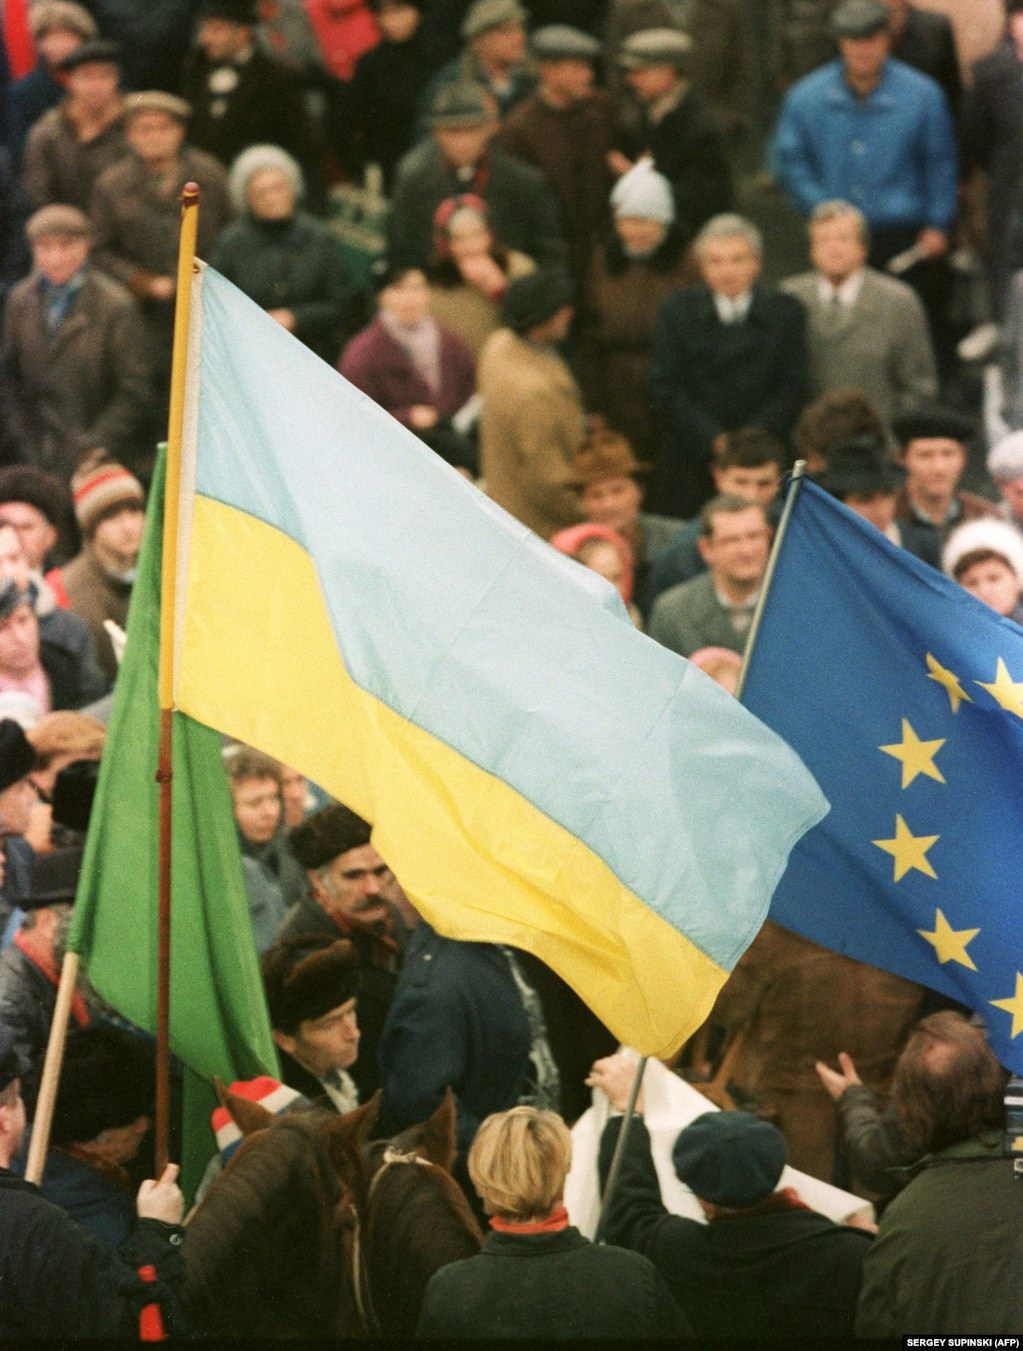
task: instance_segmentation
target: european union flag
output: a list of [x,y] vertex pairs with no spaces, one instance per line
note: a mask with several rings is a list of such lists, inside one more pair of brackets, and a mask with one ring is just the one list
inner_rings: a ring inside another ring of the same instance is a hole
[[749,664],[742,702],[798,752],[832,804],[831,812],[797,844],[771,905],[771,918],[820,944],[944,992],[982,1014],[995,1052],[1006,1066],[1023,1074],[1023,630],[888,540],[808,480],[793,488],[796,497]]

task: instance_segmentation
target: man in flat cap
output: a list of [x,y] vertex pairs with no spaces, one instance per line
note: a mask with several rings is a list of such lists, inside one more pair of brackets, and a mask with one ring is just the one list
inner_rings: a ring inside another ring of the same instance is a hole
[[[185,1275],[181,1253],[184,1198],[176,1183],[178,1167],[170,1164],[160,1179],[143,1181],[134,1206],[140,1222],[119,1255],[77,1225],[65,1211],[44,1198],[36,1186],[15,1176],[10,1166],[21,1152],[25,1136],[26,1110],[21,1090],[26,1066],[9,1029],[0,1026],[0,1268],[5,1273],[0,1292],[0,1337],[12,1340],[72,1340],[81,1338],[138,1340],[142,1307],[157,1304],[166,1334],[183,1334],[187,1327],[181,1306]],[[158,1280],[149,1282],[137,1273],[147,1265],[154,1269]]]
[[545,539],[584,517],[573,457],[585,433],[582,395],[557,345],[567,337],[573,314],[573,286],[566,268],[544,269],[512,282],[504,296],[503,326],[486,340],[477,366],[477,388],[483,400],[480,428],[480,464],[488,495]]
[[401,158],[396,170],[390,227],[389,257],[393,265],[422,268],[430,266],[434,246],[432,224],[437,207],[447,199],[469,192],[485,200],[494,232],[504,245],[527,255],[541,266],[564,261],[565,243],[556,200],[543,173],[491,144],[499,126],[496,100],[482,85],[456,82],[441,88],[430,108],[430,137]]
[[613,109],[609,94],[595,88],[595,64],[600,54],[600,44],[589,35],[568,25],[556,24],[537,29],[531,36],[531,47],[539,75],[537,87],[507,118],[495,143],[516,157],[541,169],[560,204],[569,248],[569,260],[577,288],[582,289],[594,247],[606,223],[608,195],[613,182],[607,158],[612,147]]
[[628,92],[620,99],[611,168],[620,176],[644,155],[652,157],[658,171],[670,181],[675,195],[677,217],[690,238],[708,219],[731,208],[733,195],[725,143],[716,120],[689,77],[688,64],[693,40],[680,30],[659,27],[634,33],[624,41],[617,59]]
[[359,1103],[359,1090],[351,1074],[359,1057],[360,1033],[357,997],[360,993],[360,965],[354,949],[349,941],[323,936],[310,935],[276,942],[260,958],[273,1038],[278,1048],[282,1082],[313,1100],[326,1099],[341,1114],[354,1109]]
[[[804,1337],[824,1341],[851,1336],[864,1258],[871,1244],[868,1233],[834,1222],[806,1206],[792,1187],[780,1187],[786,1160],[786,1142],[776,1127],[745,1112],[709,1110],[681,1130],[671,1152],[676,1175],[694,1194],[708,1224],[667,1211],[651,1154],[651,1138],[642,1115],[642,1096],[627,1138],[617,1184],[608,1204],[606,1240],[646,1255],[661,1272],[701,1341]],[[636,1062],[624,1054],[595,1062],[588,1083],[604,1092],[614,1113],[603,1130],[599,1159],[601,1183],[605,1185],[633,1083]]]
[[195,145],[228,167],[241,152],[253,144],[276,144],[292,155],[302,167],[309,201],[318,208],[323,194],[321,139],[306,110],[303,90],[293,71],[255,45],[256,14],[254,0],[204,0],[199,9],[194,50],[185,64],[181,92],[192,108],[191,137]]
[[145,335],[137,306],[124,287],[91,264],[93,226],[78,207],[55,204],[38,209],[26,226],[33,257],[33,274],[14,288],[5,309],[0,367],[0,435],[8,460],[31,464],[67,482],[82,451],[102,443],[114,453],[135,454],[144,430],[150,369],[145,357]]
[[187,101],[163,91],[143,91],[126,97],[123,117],[128,153],[98,177],[88,209],[96,228],[95,264],[129,288],[141,306],[150,340],[149,357],[153,369],[152,416],[154,431],[159,435],[160,412],[166,405],[176,281],[181,190],[189,180],[197,183],[201,191],[197,247],[200,257],[209,257],[217,238],[232,215],[225,170],[215,157],[185,142],[191,110]]
[[289,910],[277,936],[279,941],[294,941],[307,934],[336,939],[342,935],[352,943],[360,966],[359,1019],[363,1040],[363,1053],[353,1075],[364,1101],[380,1086],[376,1051],[393,995],[406,932],[403,914],[398,908],[404,899],[393,873],[372,844],[370,825],[344,805],[336,802],[310,815],[289,837],[291,851],[306,870],[310,890]]
[[843,0],[832,18],[840,56],[803,79],[787,94],[776,129],[775,156],[779,178],[804,216],[824,201],[840,198],[860,207],[871,230],[870,263],[880,268],[912,249],[903,278],[917,290],[927,312],[940,364],[949,351],[943,316],[947,293],[947,252],[957,209],[958,173],[955,131],[946,98],[937,82],[889,55],[891,39],[889,15],[881,0]]
[[930,403],[898,417],[893,421],[893,431],[899,447],[898,459],[907,474],[897,499],[896,514],[905,548],[940,570],[942,549],[954,527],[963,522],[999,514],[994,503],[959,486],[968,461],[968,448],[976,433],[974,422],[956,410]]
[[519,0],[474,0],[467,8],[459,29],[464,45],[462,52],[442,67],[425,88],[421,108],[427,124],[434,101],[439,92],[449,84],[471,82],[482,85],[494,97],[501,120],[506,116],[530,93],[535,81],[535,73],[527,59],[526,24],[530,15]]
[[37,66],[12,84],[8,97],[8,146],[15,166],[19,163],[28,131],[44,114],[59,103],[65,92],[64,78],[59,69],[60,62],[75,51],[83,42],[98,37],[96,22],[86,8],[72,0],[43,0],[30,6],[29,21],[37,56]]
[[108,40],[96,39],[81,43],[61,60],[58,71],[66,81],[67,92],[59,104],[44,114],[27,135],[22,170],[22,182],[30,205],[37,208],[53,203],[67,204],[88,212],[93,185],[103,170],[118,160],[125,152],[121,114],[119,47]]

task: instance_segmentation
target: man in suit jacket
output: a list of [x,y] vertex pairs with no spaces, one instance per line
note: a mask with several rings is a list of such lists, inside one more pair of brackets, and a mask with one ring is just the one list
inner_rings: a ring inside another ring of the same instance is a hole
[[761,269],[762,242],[757,228],[740,216],[727,214],[712,218],[698,235],[695,247],[704,285],[680,290],[664,302],[658,315],[652,351],[651,388],[653,401],[665,424],[668,436],[659,500],[672,515],[691,517],[714,491],[708,467],[711,456],[723,433],[744,426],[761,426],[786,441],[806,398],[805,313],[795,298],[756,285]]
[[866,266],[870,234],[863,213],[847,202],[836,200],[820,204],[811,214],[808,229],[813,269],[782,282],[782,289],[797,298],[807,311],[810,398],[836,388],[862,389],[886,423],[897,414],[937,397],[936,366],[923,305],[908,285]]
[[655,602],[649,622],[649,634],[656,640],[686,658],[702,647],[722,647],[741,654],[746,642],[768,561],[771,531],[765,506],[738,497],[718,496],[707,503],[701,513],[701,534],[698,547],[709,571],[693,579],[669,588]]

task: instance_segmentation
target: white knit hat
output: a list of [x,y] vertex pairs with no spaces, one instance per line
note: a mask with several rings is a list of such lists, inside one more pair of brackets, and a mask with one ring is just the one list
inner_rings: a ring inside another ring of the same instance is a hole
[[670,182],[655,169],[652,160],[643,157],[619,179],[611,193],[610,204],[615,217],[637,218],[654,220],[665,226],[670,226],[675,218],[675,205]]
[[958,527],[951,533],[942,554],[942,566],[947,576],[954,577],[956,567],[962,558],[971,553],[984,550],[997,554],[1004,559],[1015,575],[1023,591],[1023,536],[1014,526],[992,517],[973,520]]
[[999,440],[988,453],[986,464],[989,475],[997,482],[1010,482],[1023,476],[1023,430],[1013,432]]
[[301,199],[304,192],[304,181],[302,171],[297,161],[281,147],[270,144],[257,144],[249,147],[236,157],[229,170],[228,186],[233,205],[238,212],[246,211],[247,205],[246,190],[251,179],[257,172],[272,168],[281,171],[290,182],[295,193],[296,200]]

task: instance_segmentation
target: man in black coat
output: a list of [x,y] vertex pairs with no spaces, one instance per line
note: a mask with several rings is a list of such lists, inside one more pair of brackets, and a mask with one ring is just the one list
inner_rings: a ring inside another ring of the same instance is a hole
[[949,19],[943,14],[919,8],[905,0],[883,0],[889,14],[891,38],[891,55],[934,79],[944,91],[954,118],[958,119],[962,93],[961,76],[954,31]]
[[656,324],[651,363],[651,395],[668,433],[657,503],[662,511],[685,518],[694,515],[714,491],[708,464],[724,433],[747,426],[765,428],[786,443],[805,399],[808,382],[804,309],[793,297],[759,286],[762,244],[758,230],[740,216],[716,216],[703,229],[694,244],[705,284],[676,292],[662,304]]
[[[25,1130],[25,1108],[19,1088],[25,1066],[7,1029],[0,1027],[0,1273],[0,1339],[64,1340],[83,1338],[138,1340],[141,1313],[146,1306],[154,1306],[164,1334],[182,1333],[181,1298],[185,1275],[181,1252],[184,1199],[176,1184],[177,1165],[169,1165],[159,1181],[147,1180],[140,1189],[136,1206],[141,1223],[119,1256],[79,1226],[66,1212],[45,1199],[35,1185],[13,1175],[10,1164],[21,1151]],[[156,1281],[150,1284],[137,1274],[144,1265],[155,1269]]]
[[[698,1339],[805,1338],[822,1342],[851,1337],[869,1235],[830,1220],[806,1207],[792,1188],[778,1189],[787,1154],[784,1139],[776,1127],[743,1112],[709,1110],[681,1131],[672,1150],[676,1174],[694,1193],[709,1223],[668,1213],[650,1152],[650,1137],[641,1116],[633,1121],[626,1143],[617,1184],[608,1204],[605,1240],[644,1254],[663,1275],[680,1306],[687,1311]],[[622,1111],[628,1100],[635,1068],[630,1058],[618,1055],[595,1063],[589,1082],[605,1091],[613,1109]],[[599,1159],[601,1186],[605,1187],[622,1123],[621,1116],[612,1116],[603,1131]]]
[[444,199],[464,193],[474,193],[486,201],[494,231],[503,244],[528,255],[542,267],[565,262],[566,245],[555,197],[541,170],[489,145],[499,126],[495,100],[483,87],[469,82],[444,86],[430,108],[431,137],[402,158],[396,170],[390,233],[390,262],[395,266],[428,268],[433,254],[433,216]]

